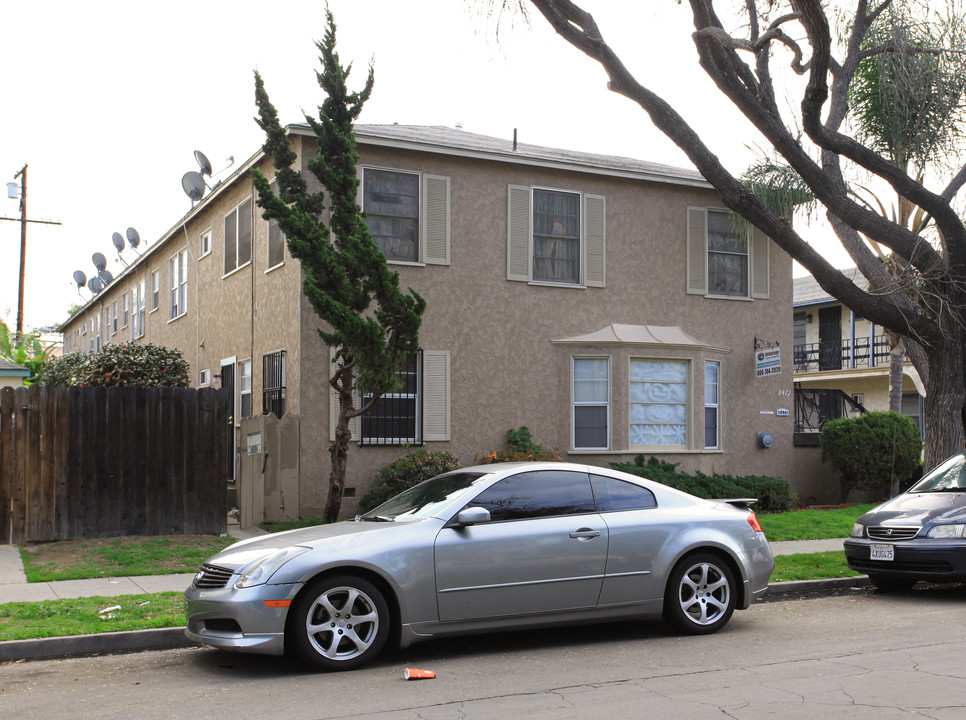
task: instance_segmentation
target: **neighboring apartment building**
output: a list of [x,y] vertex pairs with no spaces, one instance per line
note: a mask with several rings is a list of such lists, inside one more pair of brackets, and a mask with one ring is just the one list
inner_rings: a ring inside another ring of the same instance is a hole
[[[361,202],[374,237],[399,275],[402,288],[412,287],[427,300],[418,353],[400,372],[405,384],[354,427],[358,444],[350,453],[344,513],[351,513],[378,469],[416,446],[449,451],[469,466],[477,455],[504,447],[507,430],[527,425],[538,443],[556,447],[566,460],[601,465],[653,454],[691,471],[783,475],[798,493],[835,495],[803,471],[802,449],[792,446],[791,259],[761,235],[746,241],[736,235],[716,193],[698,173],[640,161],[531,146],[440,127],[357,126]],[[271,160],[258,153],[208,195],[110,285],[62,326],[67,351],[89,351],[106,342],[146,341],[183,350],[197,384],[233,388],[237,417],[271,411],[295,413],[299,421],[299,505],[303,515],[318,514],[324,501],[329,464],[327,450],[335,408],[328,384],[330,353],[317,336],[318,319],[302,295],[300,265],[291,258],[278,228],[260,218],[249,173],[254,165],[272,175]],[[304,125],[288,128],[304,175],[316,141]],[[780,366],[756,373],[756,347],[780,347]]]
[[[799,431],[811,436],[812,441],[817,442],[817,434],[822,424],[829,419],[866,410],[889,410],[890,344],[883,329],[866,319],[862,318],[824,291],[812,276],[794,279],[794,374],[798,398],[796,423]],[[903,373],[902,412],[913,419],[922,430],[922,402],[924,391],[921,380],[910,361],[906,359]],[[864,286],[866,280],[856,268],[841,271],[857,285]]]

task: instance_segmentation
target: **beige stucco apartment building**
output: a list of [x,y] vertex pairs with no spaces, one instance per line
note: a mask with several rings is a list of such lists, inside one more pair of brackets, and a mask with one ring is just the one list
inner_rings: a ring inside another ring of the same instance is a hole
[[[374,237],[400,275],[400,283],[419,292],[428,302],[420,336],[421,352],[406,372],[405,386],[355,429],[359,444],[351,449],[344,513],[350,513],[379,468],[418,445],[451,452],[466,464],[505,445],[506,430],[526,425],[541,445],[556,447],[566,460],[600,465],[652,454],[692,471],[782,475],[799,494],[835,496],[836,488],[802,469],[818,462],[816,449],[793,447],[792,266],[790,258],[763,236],[745,242],[735,234],[714,190],[695,172],[634,160],[537,147],[441,127],[358,126],[360,194]],[[183,350],[197,384],[233,387],[237,417],[270,411],[296,414],[299,421],[299,506],[303,517],[319,513],[324,503],[332,408],[329,385],[330,352],[317,337],[318,320],[300,292],[300,264],[291,258],[277,229],[259,216],[249,170],[256,165],[272,175],[270,161],[259,153],[202,199],[186,216],[62,327],[67,351],[87,351],[107,342],[150,342]],[[305,175],[315,140],[306,127],[288,128]]]

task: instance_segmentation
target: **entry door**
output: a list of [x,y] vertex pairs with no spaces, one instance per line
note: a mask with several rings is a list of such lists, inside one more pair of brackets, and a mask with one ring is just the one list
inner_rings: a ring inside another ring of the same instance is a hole
[[440,621],[452,621],[541,613],[595,607],[600,595],[607,558],[608,536],[607,526],[595,510],[588,476],[584,473],[556,471],[518,473],[487,488],[469,506],[489,509],[494,521],[465,528],[447,528],[441,531],[436,542],[436,572]]
[[831,370],[842,369],[842,348],[841,305],[828,308],[819,309],[819,356],[820,370]]

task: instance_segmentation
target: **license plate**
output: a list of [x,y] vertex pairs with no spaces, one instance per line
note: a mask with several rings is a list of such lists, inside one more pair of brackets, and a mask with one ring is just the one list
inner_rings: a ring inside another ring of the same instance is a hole
[[893,561],[895,556],[894,553],[894,546],[890,544],[873,544],[870,548],[870,560],[889,561]]

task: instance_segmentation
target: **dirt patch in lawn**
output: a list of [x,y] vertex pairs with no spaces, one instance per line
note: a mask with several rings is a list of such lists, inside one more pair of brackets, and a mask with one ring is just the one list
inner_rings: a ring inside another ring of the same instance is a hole
[[175,536],[129,536],[70,540],[29,545],[20,549],[29,581],[37,582],[54,580],[193,572],[209,557],[233,542],[231,538],[206,535],[179,535]]

